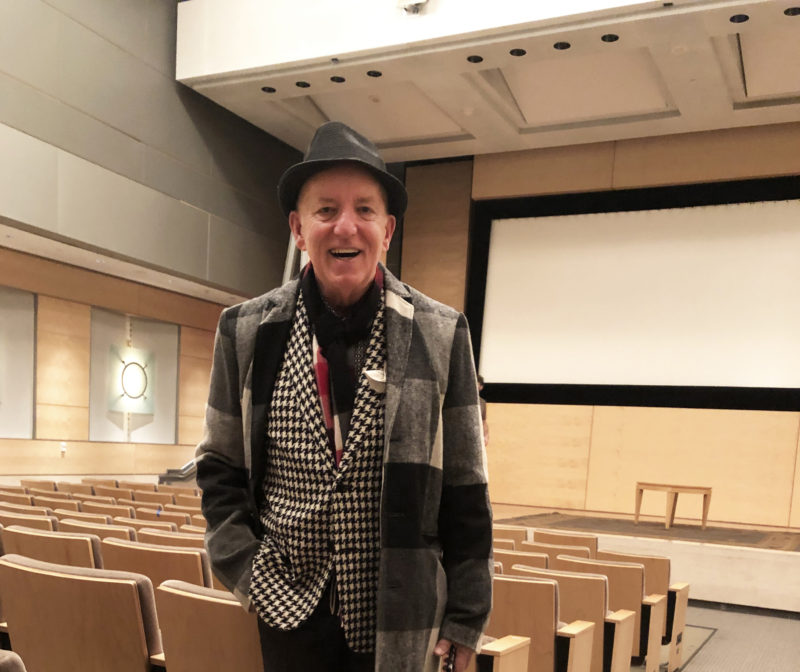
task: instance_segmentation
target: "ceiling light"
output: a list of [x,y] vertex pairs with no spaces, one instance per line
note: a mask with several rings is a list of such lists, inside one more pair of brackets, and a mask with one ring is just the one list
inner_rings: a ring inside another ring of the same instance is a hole
[[571,44],[568,42],[560,41],[562,42],[556,42],[553,46],[555,49],[560,50],[566,50],[570,48]]
[[743,23],[749,20],[749,16],[745,14],[737,14],[730,17],[730,22],[735,23]]
[[366,72],[367,76],[376,78],[382,76],[382,72],[380,71],[374,70],[370,70]]
[[273,87],[269,86],[265,86],[261,88],[262,91],[266,93],[275,93],[276,91],[277,90]]
[[333,82],[338,83],[342,83],[346,81],[344,77],[338,76],[333,76],[329,79]]
[[619,36],[616,34],[609,33],[601,36],[602,41],[607,43],[611,43],[615,42],[619,40]]
[[796,16],[800,15],[800,7],[791,7],[784,10],[784,14],[788,16]]
[[482,62],[484,60],[482,56],[476,55],[469,55],[466,60],[471,63],[475,63],[474,64]]
[[296,82],[295,85],[300,88],[308,88],[311,86],[310,83],[301,80]]
[[513,56],[520,57],[526,55],[526,50],[520,48],[516,48],[510,50],[509,54]]

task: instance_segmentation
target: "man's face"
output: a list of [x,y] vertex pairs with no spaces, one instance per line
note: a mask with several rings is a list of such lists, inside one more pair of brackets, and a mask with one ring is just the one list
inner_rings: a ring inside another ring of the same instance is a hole
[[345,308],[352,305],[364,294],[374,277],[377,263],[382,253],[388,249],[395,226],[395,217],[387,213],[385,194],[381,186],[369,171],[355,164],[343,163],[311,176],[302,187],[295,210],[290,213],[289,222],[297,247],[308,252],[323,297],[335,308]]

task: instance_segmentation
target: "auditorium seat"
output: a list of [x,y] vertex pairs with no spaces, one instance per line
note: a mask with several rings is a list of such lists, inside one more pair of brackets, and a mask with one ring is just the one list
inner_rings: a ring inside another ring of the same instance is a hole
[[537,569],[514,564],[507,574],[512,576],[529,577],[556,580],[559,585],[559,599],[560,617],[567,622],[579,620],[595,623],[592,654],[591,672],[629,672],[635,621],[635,612],[629,610],[609,611],[608,602],[608,580],[606,576],[598,574],[567,572],[547,569]]
[[507,635],[500,638],[488,638],[480,643],[478,651],[467,668],[467,672],[527,672],[531,645],[530,638],[513,635]]
[[79,512],[67,509],[55,509],[53,512],[56,517],[60,520],[67,518],[98,524],[110,524],[112,520],[110,516],[103,514],[95,513]]
[[516,543],[513,539],[497,538],[493,538],[492,543],[493,549],[516,550]]
[[103,568],[103,563],[100,547],[100,539],[97,535],[82,533],[40,530],[18,525],[5,526],[2,532],[5,553],[17,554],[51,563],[91,568]]
[[55,516],[37,515],[30,515],[11,511],[7,511],[0,509],[0,525],[6,526],[15,525],[20,525],[34,529],[52,531],[58,529],[58,520]]
[[29,506],[33,505],[32,498],[29,494],[20,493],[5,491],[0,491],[0,502],[11,503]]
[[165,504],[162,508],[168,511],[175,511],[189,514],[190,516],[199,514],[202,515],[200,507],[188,506],[173,504]]
[[191,524],[189,525],[182,525],[179,527],[179,531],[184,532],[198,534],[205,534],[206,530],[206,526],[199,526]]
[[644,566],[640,564],[577,558],[559,555],[551,568],[557,570],[601,574],[608,577],[609,585],[609,607],[613,610],[626,609],[635,612],[635,621],[631,656],[636,662],[645,657],[645,672],[657,672],[660,661],[661,636],[666,610],[667,597],[663,595],[646,595],[644,588]]
[[161,522],[171,522],[176,524],[176,526],[190,523],[190,515],[180,512],[171,512],[149,507],[136,507],[136,519],[149,520]]
[[108,537],[133,540],[137,540],[137,533],[135,529],[131,527],[111,524],[87,522],[87,521],[69,518],[59,520],[59,530],[66,532],[81,532],[98,536],[101,540]]
[[96,495],[89,495],[81,493],[73,493],[73,499],[77,499],[83,503],[92,502],[96,503],[113,505],[117,502],[113,497]]
[[168,521],[153,521],[145,519],[132,518],[123,516],[117,516],[112,519],[112,523],[132,527],[137,530],[147,527],[165,530],[166,531],[177,531],[177,526],[175,523]]
[[41,506],[53,509],[58,508],[65,509],[81,512],[81,503],[77,500],[54,498],[34,495],[33,498],[33,502],[34,506]]
[[84,483],[89,484],[93,486],[99,485],[107,487],[118,487],[118,481],[115,479],[107,478],[87,477],[83,477],[80,482]]
[[163,580],[176,579],[208,587],[212,586],[211,568],[206,551],[203,549],[143,543],[110,538],[102,540],[102,550],[105,566],[110,569],[117,569],[142,573],[149,577],[154,585],[160,585]]
[[651,556],[598,550],[597,559],[642,563],[645,568],[645,594],[667,594],[666,616],[662,633],[662,644],[669,645],[669,653],[668,672],[673,672],[682,665],[682,649],[689,595],[689,583],[670,583],[671,563],[669,558],[661,556]]
[[53,511],[51,507],[30,505],[18,504],[7,502],[0,502],[0,509],[11,512],[16,512],[28,515],[53,515]]
[[200,534],[193,534],[181,532],[173,532],[145,527],[138,530],[138,541],[145,543],[196,548],[204,548],[204,535]]
[[[544,568],[548,568],[548,558],[546,554],[521,551],[513,551],[495,548],[493,552],[493,559],[504,564],[502,565],[509,568],[513,564],[525,564],[533,567]],[[510,635],[515,633],[506,633]]]
[[152,584],[145,576],[125,572],[73,567],[43,562],[13,554],[0,557],[0,589],[10,637],[15,650],[25,661],[31,672],[87,672],[91,670],[122,672],[149,672],[151,660],[157,660],[162,651]]
[[194,526],[201,527],[205,530],[207,526],[207,522],[202,514],[196,514],[191,516],[190,524]]
[[551,562],[560,554],[569,555],[577,557],[591,558],[590,548],[583,546],[572,546],[552,544],[532,541],[534,542],[523,542],[518,550],[546,554]]
[[20,658],[18,654],[12,651],[4,650],[0,650],[0,672],[26,672],[26,669],[22,659]]
[[13,493],[18,494],[27,494],[27,488],[20,485],[2,484],[0,487],[0,491]]
[[72,494],[89,495],[94,495],[94,491],[91,484],[83,483],[77,483],[66,481],[58,481],[57,484],[58,491]]
[[113,517],[119,516],[128,517],[135,517],[135,512],[133,507],[115,505],[98,503],[97,502],[85,501],[82,507],[84,512],[99,513]]
[[175,504],[173,493],[138,490],[134,490],[133,495],[133,500],[140,503],[144,502],[146,503],[167,504]]
[[133,481],[127,481],[119,480],[117,486],[118,487],[132,490],[136,491],[137,490],[156,492],[157,488],[156,484],[152,483],[148,483]]
[[517,546],[523,541],[527,541],[529,538],[529,530],[527,527],[511,525],[498,524],[494,523],[492,529],[492,533],[493,539],[510,539],[514,540]]
[[175,497],[175,503],[180,505],[187,506],[193,506],[200,509],[202,499],[200,496],[196,496],[185,494],[176,494]]
[[35,498],[38,497],[46,497],[52,499],[63,499],[68,500],[72,498],[69,492],[62,492],[39,488],[28,488],[28,493]]
[[594,624],[586,621],[576,621],[560,627],[558,605],[558,586],[557,581],[503,576],[495,576],[493,583],[493,606],[487,630],[488,635],[496,637],[512,634],[530,637],[532,645],[527,668],[528,672],[590,672]]
[[57,487],[55,481],[50,480],[30,479],[20,479],[20,486],[29,489],[31,488],[52,491],[56,491]]
[[113,497],[116,500],[120,498],[133,499],[133,490],[128,488],[113,487],[95,484],[94,486],[95,494],[97,495]]
[[598,537],[594,534],[537,528],[532,531],[532,541],[549,544],[586,547],[590,549],[590,558],[594,558],[598,548]]
[[166,484],[158,484],[157,491],[162,492],[169,492],[175,495],[186,495],[195,497],[199,496],[200,492],[197,488],[190,486],[182,486]]
[[[216,590],[177,580],[166,580],[156,590],[156,601],[168,672],[217,672],[221,669],[245,672],[262,672],[263,668],[256,613],[244,610],[230,592]],[[224,642],[224,655],[221,651],[220,642]]]

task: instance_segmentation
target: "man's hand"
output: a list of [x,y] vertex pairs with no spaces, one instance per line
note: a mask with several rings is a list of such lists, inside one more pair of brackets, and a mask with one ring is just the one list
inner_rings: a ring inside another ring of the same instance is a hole
[[[454,672],[464,672],[466,669],[473,655],[474,651],[467,647],[455,644],[456,652]],[[437,643],[434,649],[434,654],[444,658],[443,663],[443,670],[450,648],[453,643],[449,640],[445,639],[440,639]]]

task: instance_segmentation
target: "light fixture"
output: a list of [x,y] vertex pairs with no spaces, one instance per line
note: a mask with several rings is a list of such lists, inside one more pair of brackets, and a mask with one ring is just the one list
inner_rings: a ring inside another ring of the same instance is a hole
[[124,395],[131,399],[138,399],[143,397],[147,391],[148,379],[146,369],[148,365],[135,361],[124,362],[121,374],[120,384]]
[[126,413],[150,414],[154,413],[154,387],[155,359],[153,354],[147,351],[126,346],[118,347],[112,344],[109,355],[108,390],[109,410]]

